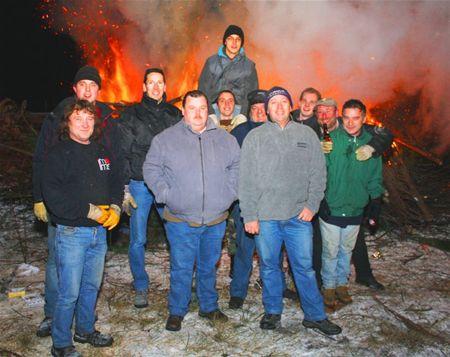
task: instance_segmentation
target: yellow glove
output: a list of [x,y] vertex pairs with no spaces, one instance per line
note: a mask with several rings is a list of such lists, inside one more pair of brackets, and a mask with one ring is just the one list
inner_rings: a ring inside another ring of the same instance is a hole
[[332,141],[322,141],[321,143],[324,154],[328,154],[332,151],[333,147],[333,145]]
[[367,159],[371,158],[375,150],[372,146],[368,145],[363,145],[360,147],[355,151],[357,160],[362,161],[369,160]]
[[106,222],[110,215],[109,205],[97,205],[89,204],[89,211],[87,217],[88,218],[93,220],[99,223],[100,224],[102,224]]
[[136,202],[132,195],[127,191],[125,191],[124,196],[123,202],[122,203],[122,207],[123,209],[129,217],[131,214],[131,207],[135,209],[138,207]]
[[108,228],[108,230],[111,230],[117,226],[120,220],[120,216],[121,212],[120,207],[114,204],[113,203],[110,207],[109,212],[110,214],[107,220],[103,223],[103,227]]
[[42,201],[34,204],[34,213],[38,220],[40,220],[44,222],[48,222],[48,216],[46,208],[43,202]]

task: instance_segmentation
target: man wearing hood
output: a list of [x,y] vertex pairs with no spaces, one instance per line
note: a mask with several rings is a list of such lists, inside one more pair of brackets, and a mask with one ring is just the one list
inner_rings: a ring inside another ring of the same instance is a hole
[[[258,89],[258,80],[255,63],[246,57],[243,46],[244,44],[244,33],[242,29],[235,25],[230,25],[226,30],[223,37],[223,43],[220,47],[218,53],[208,58],[204,66],[199,79],[199,89],[206,94],[210,102],[214,101],[222,90],[226,89],[233,92],[237,103],[241,104],[241,113],[246,113],[248,108],[247,95],[252,91]],[[213,113],[212,107],[210,107],[208,112]]]
[[134,303],[135,307],[142,308],[148,306],[148,300],[147,296],[149,283],[149,277],[145,270],[145,246],[147,239],[147,226],[149,213],[154,200],[154,195],[145,184],[142,171],[142,167],[147,153],[154,137],[161,132],[181,120],[181,112],[175,107],[165,101],[166,82],[164,72],[159,68],[150,68],[145,71],[143,87],[144,94],[141,102],[129,108],[123,113],[119,127],[121,135],[121,146],[124,159],[125,182],[127,185],[125,189],[124,210],[131,215],[130,224],[129,264],[133,277],[133,283],[136,293]]

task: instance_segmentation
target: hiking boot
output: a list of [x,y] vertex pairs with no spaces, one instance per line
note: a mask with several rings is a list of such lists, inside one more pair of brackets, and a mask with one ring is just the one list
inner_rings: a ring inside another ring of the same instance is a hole
[[325,306],[330,308],[333,309],[335,308],[336,304],[336,291],[333,287],[333,289],[323,289],[322,292]]
[[52,318],[50,317],[45,317],[44,320],[42,320],[36,332],[36,335],[39,337],[46,337],[51,336],[52,320]]
[[148,306],[148,290],[146,289],[142,289],[144,290],[136,290],[135,295],[134,302],[134,306],[137,308],[144,308]]
[[298,296],[296,292],[295,291],[288,288],[286,288],[283,292],[283,298],[289,299],[292,300],[298,300]]
[[206,318],[212,321],[217,321],[224,322],[228,321],[228,317],[222,312],[218,309],[217,310],[205,313],[206,312],[199,311],[198,315],[201,317]]
[[371,278],[363,279],[356,278],[355,282],[360,285],[363,285],[375,290],[380,290],[380,291],[385,289],[384,285],[378,282],[375,278],[376,277],[369,277]]
[[319,321],[315,321],[303,320],[302,325],[306,328],[312,328],[317,329],[323,333],[327,335],[336,335],[341,333],[342,331],[341,327],[331,322],[327,319],[326,319]]
[[98,331],[91,332],[93,333],[83,335],[76,332],[74,336],[74,341],[85,344],[83,343],[88,343],[93,346],[96,347],[108,347],[112,345],[113,343],[113,339],[110,335],[106,335],[102,334]]
[[169,331],[179,331],[181,328],[181,324],[184,318],[183,316],[171,315],[169,315],[169,316],[166,323],[165,329]]
[[345,304],[348,304],[352,302],[352,299],[350,295],[349,296],[348,287],[346,286],[338,286],[336,289],[336,291],[337,299],[341,302]]
[[239,297],[233,296],[231,296],[229,302],[229,308],[232,309],[238,309],[242,308],[244,301],[245,300]]
[[78,352],[76,350],[74,346],[70,346],[61,348],[57,348],[53,346],[52,345],[51,351],[51,355],[55,357],[81,357],[82,355]]
[[264,314],[264,315],[260,322],[260,328],[266,330],[273,330],[281,326],[281,314]]

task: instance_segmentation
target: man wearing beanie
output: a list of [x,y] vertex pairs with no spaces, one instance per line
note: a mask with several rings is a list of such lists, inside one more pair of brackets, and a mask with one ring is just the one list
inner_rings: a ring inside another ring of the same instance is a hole
[[[258,89],[258,80],[255,63],[246,57],[244,50],[244,33],[242,29],[235,25],[231,25],[224,31],[223,42],[219,48],[218,53],[208,58],[204,66],[200,76],[198,89],[205,93],[211,103],[216,99],[222,90],[229,90],[233,92],[236,98],[236,102],[241,105],[241,113],[245,114],[248,108],[247,99],[247,95],[252,91]],[[212,106],[208,112],[213,113]]]
[[87,65],[80,68],[74,76],[73,85],[74,95],[61,101],[52,112],[50,112],[44,120],[38,138],[33,158],[33,186],[34,212],[38,220],[48,223],[48,257],[45,278],[45,299],[44,312],[45,316],[36,333],[39,337],[50,336],[52,319],[58,293],[58,279],[56,270],[55,243],[56,227],[50,222],[46,206],[42,196],[41,181],[43,164],[51,147],[60,141],[59,134],[60,124],[64,117],[65,110],[78,99],[85,100],[94,104],[102,129],[102,133],[98,140],[112,155],[111,159],[118,163],[120,159],[118,147],[119,138],[115,116],[113,110],[105,104],[96,100],[101,88],[101,79],[97,68]]
[[332,335],[341,333],[341,328],[327,319],[323,299],[319,291],[312,265],[312,228],[311,221],[316,212],[323,197],[326,183],[326,172],[324,155],[319,141],[311,128],[293,121],[290,115],[292,100],[290,94],[283,87],[274,87],[269,90],[265,100],[265,107],[270,120],[249,132],[242,145],[239,185],[239,195],[240,206],[246,232],[255,236],[256,249],[260,258],[260,268],[263,285],[263,301],[265,313],[260,323],[261,329],[276,329],[280,324],[283,307],[281,274],[279,260],[281,248],[284,243],[293,274],[293,278],[298,289],[302,308],[304,312],[303,327],[318,329],[325,334]]

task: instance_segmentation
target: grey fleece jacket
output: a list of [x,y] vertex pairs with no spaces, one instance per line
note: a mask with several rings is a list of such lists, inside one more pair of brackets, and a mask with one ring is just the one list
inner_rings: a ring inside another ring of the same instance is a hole
[[277,123],[269,121],[249,132],[242,145],[239,184],[239,196],[241,215],[246,223],[257,220],[284,220],[289,219],[297,215],[306,207],[315,213],[317,212],[326,187],[326,168],[324,155],[319,140],[312,129],[304,125],[290,121],[283,130]]
[[200,134],[193,131],[183,120],[154,137],[143,166],[143,175],[146,183],[155,196],[157,202],[166,204],[166,208],[171,215],[183,221],[201,225],[210,223],[223,216],[237,196],[237,187],[239,167],[240,149],[236,139],[223,129],[216,127],[212,120],[208,119],[206,130]]

